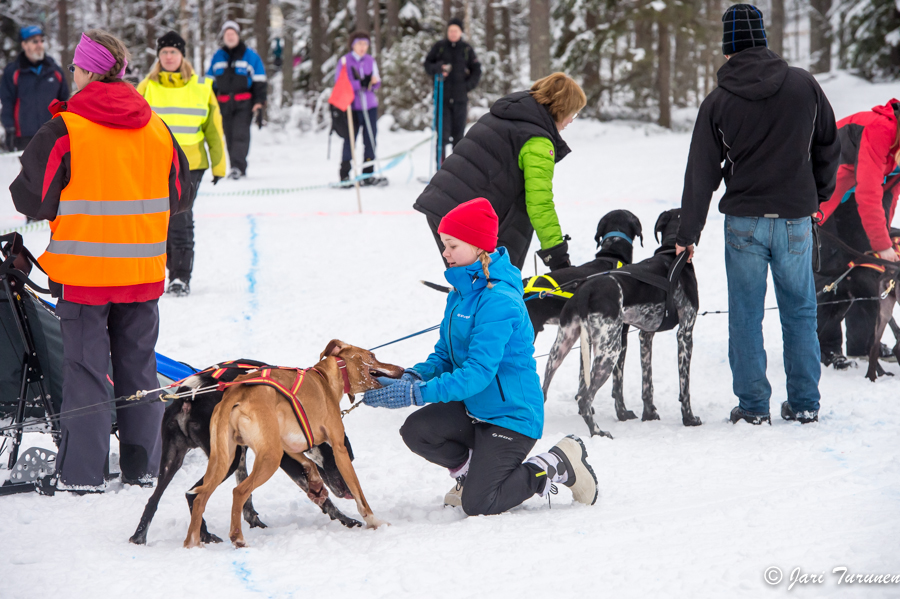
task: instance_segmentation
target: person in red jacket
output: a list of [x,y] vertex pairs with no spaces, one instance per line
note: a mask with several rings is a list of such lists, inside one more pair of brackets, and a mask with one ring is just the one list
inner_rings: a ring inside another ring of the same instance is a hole
[[[893,246],[890,230],[900,190],[900,101],[893,99],[884,105],[846,117],[838,122],[841,154],[835,189],[830,199],[821,206],[822,217],[821,226],[840,237],[847,244],[860,252],[875,251],[882,260],[896,261],[900,260]],[[878,302],[865,301],[826,305],[819,309],[819,337],[822,362],[842,370],[853,364],[843,354],[841,320],[847,319],[847,355],[851,357],[866,357],[872,342],[881,341],[872,339],[878,307]],[[832,252],[823,256],[822,279],[830,277],[829,283],[847,269],[853,257],[843,252]],[[852,294],[854,270],[847,281],[838,285]],[[882,347],[882,359],[889,359],[890,353],[887,347]],[[830,295],[820,301],[842,299],[839,292],[834,298]]]

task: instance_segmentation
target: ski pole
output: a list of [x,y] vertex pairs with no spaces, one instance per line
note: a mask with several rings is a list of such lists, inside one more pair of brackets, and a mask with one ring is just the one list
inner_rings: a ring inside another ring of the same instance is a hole
[[442,164],[443,146],[443,104],[444,82],[442,74],[439,79],[438,104],[438,131],[437,135],[438,139],[438,148],[436,166],[437,170],[440,170]]
[[380,161],[377,154],[377,149],[370,119],[368,112],[366,96],[366,92],[364,90],[361,97],[364,117],[364,126],[367,130],[373,153],[373,161],[375,162],[376,170],[381,173],[381,168]]

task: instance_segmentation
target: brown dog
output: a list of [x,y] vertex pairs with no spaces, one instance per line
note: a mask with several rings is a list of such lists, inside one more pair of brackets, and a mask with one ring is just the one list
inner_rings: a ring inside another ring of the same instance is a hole
[[236,548],[245,546],[241,528],[242,506],[253,491],[267,481],[278,469],[284,452],[303,465],[307,473],[311,497],[319,492],[322,502],[328,496],[316,466],[303,453],[309,446],[308,434],[314,436],[317,443],[326,440],[331,444],[337,466],[356,502],[360,514],[370,529],[385,523],[375,517],[364,496],[345,445],[340,403],[343,393],[354,394],[382,387],[374,377],[400,378],[404,372],[401,367],[379,362],[371,352],[333,339],[320,356],[320,362],[304,373],[301,383],[297,371],[290,369],[274,369],[264,374],[290,392],[298,386],[295,395],[305,412],[308,428],[301,427],[290,401],[272,386],[250,382],[259,380],[261,371],[239,376],[225,392],[211,419],[211,449],[204,484],[192,490],[196,495],[185,547],[199,546],[203,512],[211,494],[224,480],[238,445],[249,446],[255,454],[255,463],[249,476],[234,489],[230,537]]

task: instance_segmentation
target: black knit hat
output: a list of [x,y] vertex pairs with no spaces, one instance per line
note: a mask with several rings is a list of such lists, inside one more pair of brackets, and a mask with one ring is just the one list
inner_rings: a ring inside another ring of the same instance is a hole
[[368,32],[360,30],[357,30],[350,35],[349,41],[349,45],[351,48],[356,40],[363,39],[370,41],[370,36]]
[[186,42],[176,31],[170,31],[157,40],[157,57],[161,49],[169,47],[177,49],[184,57],[186,54]]
[[464,31],[464,27],[462,19],[455,17],[450,19],[449,20],[447,26],[448,30],[450,26],[455,25],[459,27],[461,31]]
[[745,4],[736,4],[727,9],[722,18],[724,31],[722,50],[725,55],[733,55],[743,50],[755,47],[767,47],[767,40],[763,20],[763,13],[753,5]]

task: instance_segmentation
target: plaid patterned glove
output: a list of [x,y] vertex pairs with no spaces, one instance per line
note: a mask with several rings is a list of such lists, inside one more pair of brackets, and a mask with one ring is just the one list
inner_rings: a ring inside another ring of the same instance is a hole
[[363,397],[363,402],[370,407],[382,407],[390,409],[395,409],[408,407],[412,405],[420,406],[424,404],[421,394],[420,387],[422,383],[401,379],[388,386],[378,389],[366,391]]

